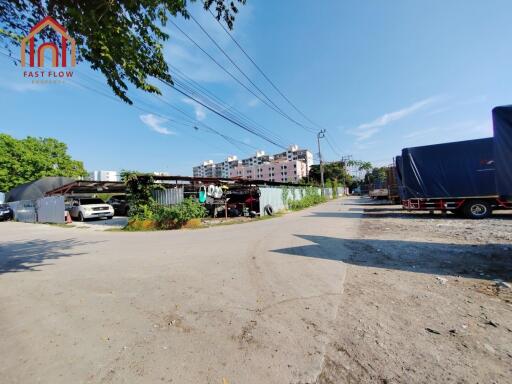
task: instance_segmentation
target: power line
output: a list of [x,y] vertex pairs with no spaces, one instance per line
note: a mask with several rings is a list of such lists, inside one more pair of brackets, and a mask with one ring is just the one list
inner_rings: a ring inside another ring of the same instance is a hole
[[234,80],[245,89],[267,106],[285,118],[289,120],[302,127],[304,127],[298,122],[286,114],[281,110],[273,105],[256,93],[245,84],[241,81],[229,71],[221,64],[210,54],[203,48],[189,35],[175,23],[170,19],[170,23],[176,28],[190,41],[198,48],[216,64],[220,68]]
[[190,117],[190,115],[182,109],[168,102],[160,97],[160,101],[182,114],[186,117],[193,123],[194,123],[193,128],[198,129],[198,125],[203,127],[209,131],[214,133],[221,137],[242,151],[246,152],[240,148],[236,143],[242,144],[253,149],[257,149],[249,144],[244,142],[222,133],[208,125],[203,122],[197,120]]
[[294,104],[276,85],[265,73],[255,61],[234,37],[225,27],[215,16],[209,8],[209,12],[225,32],[244,54],[247,58],[255,67],[264,78],[265,78],[278,94],[282,96],[285,101],[296,111],[304,118],[309,122],[317,127],[317,128],[322,129],[322,127],[313,121]]
[[[279,95],[285,99],[288,104],[304,118],[309,122],[314,125],[320,129],[324,129],[320,125],[313,121],[294,104],[277,86],[261,68],[229,31],[226,28],[215,16],[210,8],[209,11],[212,16],[240,50],[259,72],[269,83]],[[334,138],[332,142],[326,137],[329,145],[334,152],[339,156],[341,156],[341,153],[337,148]],[[199,25],[199,23],[191,16],[194,21]],[[206,33],[206,31],[200,26],[202,30]],[[223,50],[219,47],[223,52]]]
[[[185,91],[178,88],[173,84],[166,81],[160,80],[165,84],[174,89],[188,98],[201,105],[217,115],[227,120],[245,130],[278,147],[285,149],[286,147],[271,137],[262,133],[256,129],[248,127],[223,113],[208,105]],[[234,143],[238,142],[248,146],[248,144],[237,140],[233,138],[228,138],[228,136],[208,127],[213,132],[218,134],[230,143],[238,148],[241,148]],[[83,84],[75,82],[78,85],[116,101],[122,102],[116,98]],[[148,113],[152,113],[165,119],[172,120],[175,120],[161,114],[152,112],[138,106],[134,105],[135,108]],[[190,119],[187,113],[171,104],[166,102],[162,99],[164,102]],[[12,56],[4,54],[7,58],[14,59]],[[199,122],[199,124],[204,125],[204,124]]]
[[[249,126],[253,125],[253,130],[269,137],[278,142],[282,142],[283,140],[280,136],[267,129],[254,121],[233,107],[229,105],[214,95],[211,97],[197,88],[203,88],[192,80],[180,79],[180,75],[177,76],[175,76],[174,85],[179,87],[198,98],[204,103],[210,102],[210,106],[229,116],[234,120],[240,121],[244,124]],[[208,94],[212,93],[206,90]]]
[[201,105],[222,118],[243,129],[280,148],[286,149],[286,146],[285,146],[258,132],[257,132],[250,128],[234,120],[222,113],[209,106],[186,92],[178,88],[168,81],[160,80],[165,84],[179,92],[179,93]]
[[325,137],[327,143],[332,150],[337,156],[342,157],[341,152],[339,152],[331,142],[331,140],[329,138],[329,134],[327,133]]
[[[219,136],[225,140],[230,144],[236,147],[243,152],[245,152],[237,143],[245,145],[252,148],[256,148],[251,145],[222,133],[211,127],[190,117],[187,113],[173,106],[162,99],[162,101],[183,113],[189,120],[188,124],[179,121],[166,115],[139,106],[135,104],[130,105],[138,110],[155,115],[169,121],[189,127],[197,129],[197,125],[203,126],[209,131]],[[75,79],[74,81],[70,81],[70,84],[76,85],[82,88],[110,99],[117,102],[124,104],[120,99],[102,91],[85,84],[83,84]],[[21,60],[0,50],[0,54],[8,58],[17,62]],[[75,69],[75,71],[95,81],[98,81],[91,77]],[[135,99],[134,100],[142,104],[150,105],[148,103],[144,103],[139,100]],[[195,139],[199,139],[197,137],[193,136]]]
[[[197,97],[193,97],[187,90],[180,89],[171,83],[160,79],[160,81],[176,90],[188,98],[201,105],[217,115],[223,118],[245,130],[280,148],[286,148],[286,146],[280,143],[279,140],[274,137],[271,132],[267,130],[268,133],[263,133],[260,129],[248,127],[243,122],[239,122],[234,116],[227,116],[227,114],[219,111],[214,107],[208,105]],[[216,60],[203,49],[189,36],[172,21],[170,22],[178,29],[218,65],[225,70]],[[249,91],[263,102],[266,102],[260,98],[253,92],[229,72],[225,71],[229,74]],[[107,95],[103,94],[103,96],[111,97]]]
[[291,117],[287,114],[272,100],[268,96],[264,91],[259,88],[243,70],[236,63],[231,57],[217,42],[195,18],[191,14],[190,17],[195,23],[209,39],[223,54],[230,62],[244,77],[254,88],[262,94],[264,98],[274,106],[281,114],[294,123],[300,127],[311,133],[315,132],[313,129],[305,126]]
[[202,91],[207,94],[206,96],[212,100],[223,109],[231,111],[236,115],[243,119],[251,124],[253,124],[260,129],[272,135],[280,141],[285,141],[280,136],[266,128],[238,110],[224,101],[204,87],[189,77],[177,68],[172,66],[170,66],[173,70],[178,72],[177,77],[183,77],[185,82],[189,84],[193,87],[195,86],[198,90],[199,94]]

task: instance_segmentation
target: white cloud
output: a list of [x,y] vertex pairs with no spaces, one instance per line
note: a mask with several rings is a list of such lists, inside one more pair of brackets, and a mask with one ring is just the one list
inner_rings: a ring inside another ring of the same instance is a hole
[[464,107],[476,104],[480,104],[486,102],[488,98],[487,95],[477,95],[479,96],[474,96],[463,100],[454,102],[449,105],[444,105],[428,113],[428,116],[436,115],[462,107]]
[[194,107],[195,116],[198,121],[203,121],[206,117],[206,112],[205,108],[196,102],[190,99],[185,98],[181,100],[183,101],[183,102],[190,105]]
[[422,145],[454,141],[475,139],[485,137],[489,137],[493,135],[493,130],[491,122],[489,120],[481,121],[468,120],[466,121],[461,121],[428,128],[424,128],[414,131],[409,132],[403,136],[407,143],[410,143],[414,145]]
[[395,111],[387,113],[370,122],[359,125],[358,127],[349,131],[349,132],[357,137],[356,141],[363,141],[369,139],[377,133],[384,127],[392,123],[405,118],[430,105],[437,101],[438,97],[431,97],[415,103],[405,108]]
[[162,126],[162,124],[164,124],[169,121],[168,120],[152,114],[144,114],[146,115],[141,115],[139,116],[142,122],[146,125],[152,130],[160,134],[167,135],[172,135],[176,133],[172,131],[171,131],[167,128]]

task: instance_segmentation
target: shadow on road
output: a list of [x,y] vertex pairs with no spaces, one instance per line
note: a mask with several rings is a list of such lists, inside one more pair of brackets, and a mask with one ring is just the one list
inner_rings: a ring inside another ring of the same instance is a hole
[[128,217],[116,216],[111,219],[98,219],[88,220],[83,222],[75,221],[73,223],[74,226],[80,228],[87,228],[99,230],[104,230],[116,228],[121,228],[127,225],[128,221]]
[[[404,212],[399,212],[373,213],[367,211],[359,210],[353,210],[348,211],[332,212],[311,212],[311,215],[305,217],[309,217],[338,218],[397,218],[409,219],[428,218],[433,218],[427,214],[423,214]],[[437,216],[441,218],[441,215]]]
[[[364,210],[355,208],[350,208],[349,211],[331,212],[311,212],[311,215],[305,217],[343,218],[359,218],[380,219],[389,218],[412,219],[433,219],[456,220],[461,220],[461,218],[451,213],[444,214],[438,213],[431,215],[427,212],[410,212],[393,209],[386,209],[380,208],[368,210]],[[512,214],[503,212],[494,212],[490,219],[512,220]],[[467,219],[468,223],[471,223],[471,220]]]
[[40,239],[20,242],[13,241],[0,244],[0,274],[12,272],[39,271],[37,267],[49,264],[47,261],[68,257],[85,254],[70,250],[76,246],[84,244],[74,239],[70,239],[55,241],[51,241]]
[[273,250],[273,252],[289,255],[340,261],[354,265],[440,275],[449,275],[485,279],[491,279],[498,278],[510,281],[512,277],[512,247],[501,244],[473,245],[389,240],[363,239],[344,239],[320,236],[300,235],[294,235],[315,244]]

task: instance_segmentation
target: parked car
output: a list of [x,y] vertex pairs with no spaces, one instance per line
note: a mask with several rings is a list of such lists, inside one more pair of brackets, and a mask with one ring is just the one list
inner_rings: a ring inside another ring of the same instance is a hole
[[79,221],[83,221],[87,219],[98,218],[104,218],[111,219],[114,215],[114,208],[110,205],[106,203],[101,199],[97,198],[79,198],[74,200],[70,209],[70,214],[73,219],[78,219]]
[[129,210],[129,206],[126,195],[115,195],[117,196],[112,196],[108,201],[107,199],[107,203],[111,205],[114,209],[115,214],[121,216],[128,216]]
[[14,212],[11,207],[7,204],[0,204],[0,221],[9,220],[13,220],[14,218]]

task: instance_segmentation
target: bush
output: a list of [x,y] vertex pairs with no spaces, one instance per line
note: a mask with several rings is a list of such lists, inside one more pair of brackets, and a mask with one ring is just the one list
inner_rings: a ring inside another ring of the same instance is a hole
[[196,200],[189,197],[179,204],[168,207],[160,206],[155,207],[153,214],[154,219],[157,223],[159,228],[164,229],[171,229],[180,228],[189,221],[193,219],[199,219],[205,217],[207,212],[205,208]]
[[300,200],[294,201],[290,200],[288,203],[288,208],[291,210],[298,210],[306,208],[315,205],[325,202],[327,199],[323,196],[317,195],[313,195],[315,196],[307,196]]
[[121,175],[126,185],[126,189],[128,197],[128,201],[130,208],[129,213],[130,217],[138,220],[143,219],[150,219],[151,213],[155,207],[155,202],[152,196],[154,190],[163,188],[159,185],[155,184],[152,176],[131,171],[122,171]]
[[188,223],[187,227],[194,228],[200,227],[200,219],[206,216],[207,212],[205,208],[196,200],[192,198],[188,198],[178,204],[169,207],[159,205],[153,202],[143,205],[139,205],[137,213],[131,217],[126,229],[131,230],[173,229],[177,229],[182,227]]
[[302,199],[298,200],[288,200],[288,209],[293,210],[298,210],[302,209],[318,204],[325,202],[327,199],[319,193],[318,189],[310,187],[305,190],[305,195]]

